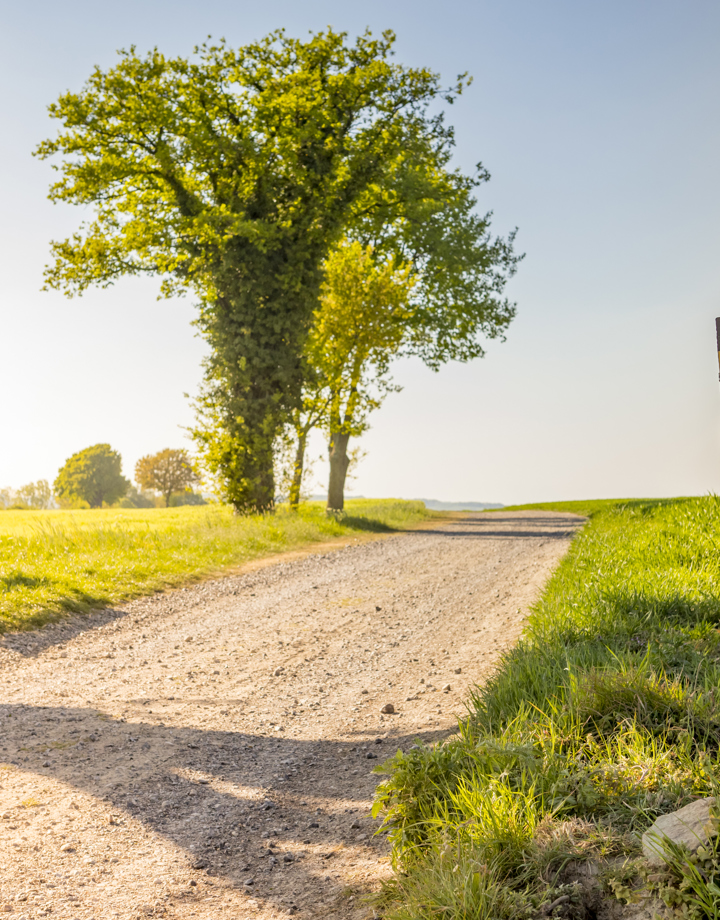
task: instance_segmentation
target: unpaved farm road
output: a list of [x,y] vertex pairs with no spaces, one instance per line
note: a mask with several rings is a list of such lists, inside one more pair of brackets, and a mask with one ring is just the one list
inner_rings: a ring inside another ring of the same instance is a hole
[[[310,918],[359,920],[373,913],[363,899],[389,873],[386,841],[376,836],[368,813],[378,776],[370,771],[399,748],[447,736],[469,688],[487,676],[501,652],[517,640],[526,611],[583,519],[568,514],[502,513],[468,516],[416,531],[293,560],[143,599],[35,633],[7,636],[0,643],[0,914],[27,920],[105,918]],[[386,703],[394,704],[395,714],[380,713]]]

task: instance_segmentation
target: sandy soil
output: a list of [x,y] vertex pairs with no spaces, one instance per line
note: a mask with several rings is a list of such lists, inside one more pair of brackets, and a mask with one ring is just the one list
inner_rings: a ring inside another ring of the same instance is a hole
[[[417,531],[311,555],[144,599],[35,633],[6,636],[0,643],[0,913],[22,918],[225,918],[364,918],[373,914],[362,898],[389,874],[386,841],[373,837],[375,827],[368,813],[378,776],[370,771],[399,748],[448,735],[470,687],[486,678],[501,653],[519,637],[526,611],[582,520],[576,516],[534,512],[468,516]],[[380,712],[390,702],[395,714]]]

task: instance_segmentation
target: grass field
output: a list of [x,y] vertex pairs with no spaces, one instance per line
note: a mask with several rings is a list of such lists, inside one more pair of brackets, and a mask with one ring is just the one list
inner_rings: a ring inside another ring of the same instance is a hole
[[711,497],[664,500],[601,501],[523,506],[586,513],[590,519],[533,610],[523,641],[504,658],[496,675],[468,701],[468,715],[452,741],[399,754],[380,769],[388,775],[375,804],[392,838],[396,877],[383,893],[382,914],[389,920],[520,920],[547,916],[588,917],[594,909],[570,868],[590,859],[602,868],[596,887],[603,897],[636,898],[651,892],[687,920],[720,919],[720,847],[717,840],[692,858],[677,851],[666,869],[647,874],[638,839],[656,817],[718,789],[720,733],[720,499]]
[[0,511],[0,631],[36,627],[68,612],[82,612],[201,577],[256,558],[339,537],[365,533],[399,530],[439,515],[427,511],[421,502],[352,500],[346,504],[347,516],[340,521],[326,517],[321,503],[304,504],[296,515],[280,509],[274,516],[235,517],[228,507],[217,505],[163,509],[115,509],[72,511]]

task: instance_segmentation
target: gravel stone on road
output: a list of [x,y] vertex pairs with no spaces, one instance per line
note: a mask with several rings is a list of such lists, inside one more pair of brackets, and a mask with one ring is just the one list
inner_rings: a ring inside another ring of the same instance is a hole
[[289,917],[359,920],[373,914],[363,898],[389,876],[388,847],[368,813],[380,777],[371,770],[399,749],[444,738],[454,729],[469,689],[489,677],[501,654],[521,635],[525,614],[584,519],[546,511],[461,515],[418,530],[300,557],[141,599],[35,632],[5,635],[0,643],[0,911],[12,918],[70,920],[156,917],[201,920],[224,917],[276,920]]

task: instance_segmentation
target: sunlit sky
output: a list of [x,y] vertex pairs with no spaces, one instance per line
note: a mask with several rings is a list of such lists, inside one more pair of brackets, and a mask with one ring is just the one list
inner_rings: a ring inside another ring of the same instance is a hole
[[[394,376],[404,391],[388,398],[361,444],[367,452],[351,488],[366,496],[505,502],[620,496],[662,496],[720,491],[720,395],[713,318],[720,313],[720,4],[695,0],[609,0],[601,4],[528,0],[466,0],[453,4],[418,2],[262,2],[127,0],[122,5],[71,1],[3,5],[0,251],[0,488],[53,477],[70,453],[104,440],[121,452],[126,475],[142,454],[188,445],[183,429],[194,420],[188,399],[199,383],[204,345],[193,333],[193,300],[158,301],[156,280],[131,280],[71,300],[40,290],[50,239],[66,237],[87,214],[46,200],[51,168],[30,155],[36,143],[56,130],[45,109],[65,89],[79,89],[94,65],[111,67],[121,46],[186,55],[210,33],[240,46],[280,26],[299,38],[328,25],[349,31],[394,29],[399,63],[431,67],[449,80],[468,69],[476,82],[449,112],[457,133],[456,163],[468,169],[480,159],[493,175],[481,192],[479,209],[493,211],[496,232],[519,228],[517,245],[527,255],[507,292],[519,307],[505,343],[492,343],[484,359],[431,372],[416,360],[398,363]],[[316,492],[323,487],[324,467],[316,466]]]

